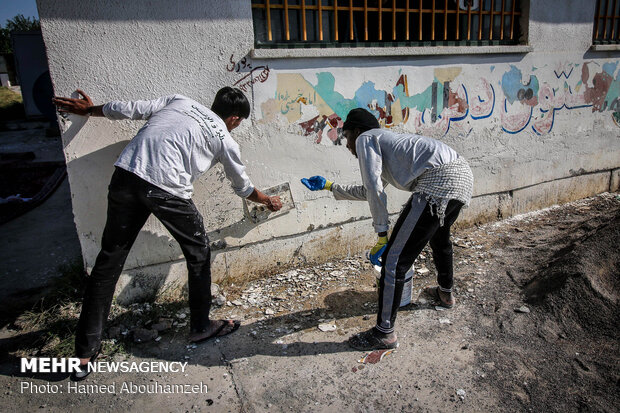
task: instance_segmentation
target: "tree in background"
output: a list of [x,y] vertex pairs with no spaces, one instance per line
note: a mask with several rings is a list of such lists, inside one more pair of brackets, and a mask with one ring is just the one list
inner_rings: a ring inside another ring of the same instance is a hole
[[40,30],[40,21],[33,17],[26,17],[22,14],[18,14],[13,18],[6,21],[4,27],[0,27],[0,54],[9,54],[13,52],[10,37],[10,33],[16,31],[29,31]]

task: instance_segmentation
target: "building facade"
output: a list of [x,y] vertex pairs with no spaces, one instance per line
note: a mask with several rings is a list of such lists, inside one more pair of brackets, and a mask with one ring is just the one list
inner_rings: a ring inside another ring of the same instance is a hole
[[[461,225],[494,220],[607,191],[620,189],[620,47],[617,40],[619,19],[594,17],[606,14],[592,0],[506,1],[460,0],[337,2],[330,1],[168,0],[135,1],[109,0],[37,0],[54,93],[67,96],[80,87],[98,104],[113,100],[138,100],[179,93],[209,105],[216,91],[225,84],[242,88],[252,103],[252,117],[232,133],[240,146],[249,176],[259,189],[289,181],[295,203],[293,211],[257,224],[244,218],[242,200],[234,195],[220,167],[215,167],[195,183],[194,201],[203,214],[210,239],[214,242],[213,273],[215,280],[252,277],[302,262],[313,262],[366,250],[375,240],[368,207],[364,202],[336,202],[328,191],[308,192],[298,179],[319,174],[339,183],[360,183],[358,164],[341,142],[341,122],[352,107],[370,108],[386,128],[432,136],[449,144],[470,161],[475,177],[474,198],[459,220]],[[141,123],[71,116],[61,122],[75,218],[86,266],[93,267],[105,220],[107,187],[115,160]],[[150,218],[134,246],[118,288],[118,299],[128,301],[162,290],[175,291],[184,284],[185,266],[179,247],[159,222]],[[388,188],[388,204],[395,219],[408,194]]]

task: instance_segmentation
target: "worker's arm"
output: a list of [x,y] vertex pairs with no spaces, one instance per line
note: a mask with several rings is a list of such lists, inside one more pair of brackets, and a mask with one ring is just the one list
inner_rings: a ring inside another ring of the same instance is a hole
[[369,134],[368,135],[362,134],[357,138],[356,147],[362,178],[373,221],[373,225],[377,233],[382,233],[387,232],[389,225],[389,217],[387,207],[387,197],[384,190],[384,183],[381,177],[382,167],[382,162],[381,149],[375,137]]
[[152,114],[162,109],[177,97],[177,95],[164,96],[153,100],[123,101],[112,101],[105,104],[95,106],[89,96],[84,93],[81,89],[76,90],[83,97],[79,98],[54,97],[52,101],[58,108],[61,113],[70,113],[83,116],[104,116],[110,119],[115,120],[127,119],[140,120],[149,119]]
[[[302,178],[300,182],[312,191],[327,190],[332,192],[336,200],[342,200],[365,201],[367,200],[366,189],[363,185],[342,185],[328,180],[321,176],[316,175],[309,178]],[[382,180],[383,185],[384,187],[388,184]]]
[[[268,196],[255,188],[247,175],[245,171],[245,166],[242,162],[240,156],[240,150],[238,144],[231,139],[226,139],[227,145],[222,152],[219,160],[223,166],[225,174],[231,183],[231,187],[238,196],[245,198],[251,201],[263,204],[271,211],[277,211],[281,209],[282,205],[280,197],[276,196]],[[228,134],[228,132],[222,131],[223,134]]]

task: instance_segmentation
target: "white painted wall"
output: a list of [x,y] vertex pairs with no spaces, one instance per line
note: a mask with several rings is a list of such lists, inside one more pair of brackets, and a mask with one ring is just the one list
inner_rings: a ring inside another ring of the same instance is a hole
[[[469,159],[475,173],[475,199],[462,222],[491,219],[607,190],[620,167],[620,129],[611,110],[593,111],[593,105],[612,104],[619,92],[620,52],[590,52],[593,6],[589,0],[532,2],[528,30],[532,52],[516,54],[421,56],[380,56],[385,51],[370,49],[365,57],[320,57],[321,50],[310,50],[301,58],[248,58],[254,44],[250,1],[117,1],[37,0],[55,93],[66,96],[78,87],[88,92],[98,104],[114,99],[145,99],[173,93],[182,93],[209,105],[216,90],[225,85],[243,86],[253,105],[253,118],[232,133],[240,144],[250,177],[259,188],[289,181],[298,207],[290,213],[257,226],[243,220],[241,200],[234,195],[218,166],[196,182],[195,202],[203,215],[212,240],[225,240],[227,247],[214,255],[214,279],[248,277],[302,260],[311,261],[362,250],[370,245],[374,237],[366,203],[335,202],[327,192],[310,193],[298,182],[301,177],[320,174],[341,183],[360,182],[357,162],[343,146],[334,146],[326,135],[318,145],[316,133],[305,135],[299,123],[318,115],[330,115],[338,101],[353,99],[365,82],[374,82],[374,89],[394,94],[394,88],[401,75],[407,77],[408,93],[394,105],[405,106],[408,98],[414,100],[406,123],[394,106],[394,127],[398,130],[425,133],[443,140]],[[63,123],[63,138],[73,199],[73,208],[86,264],[92,267],[105,221],[106,193],[113,162],[141,123],[71,117]],[[159,284],[183,280],[184,270],[179,247],[154,218],[146,224],[126,264],[127,271],[119,286],[119,297],[130,299]],[[539,102],[512,101],[508,80],[520,80],[524,89],[531,75]],[[432,105],[424,93],[437,81],[440,121],[431,122]],[[453,98],[462,100],[461,108],[443,109],[442,87],[449,80]],[[396,214],[409,194],[389,190],[390,210]],[[333,78],[335,91],[343,97],[323,104],[329,97],[318,81]],[[611,81],[605,93],[595,91],[595,75]],[[526,120],[524,130],[516,132]]]

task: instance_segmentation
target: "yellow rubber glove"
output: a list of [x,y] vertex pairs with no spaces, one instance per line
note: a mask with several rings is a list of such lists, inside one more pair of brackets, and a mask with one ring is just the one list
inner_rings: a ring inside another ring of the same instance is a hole
[[367,257],[371,262],[374,265],[382,266],[383,264],[380,259],[386,248],[388,241],[387,236],[380,236],[375,246],[368,253]]

